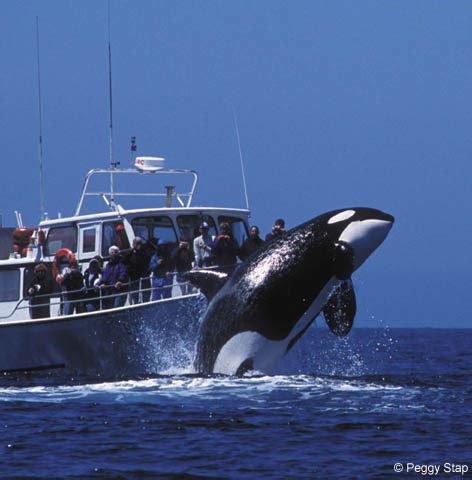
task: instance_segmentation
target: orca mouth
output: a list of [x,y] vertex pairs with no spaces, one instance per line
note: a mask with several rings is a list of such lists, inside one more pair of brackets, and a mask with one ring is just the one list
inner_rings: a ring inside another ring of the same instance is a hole
[[353,264],[353,270],[358,269],[364,262],[376,249],[384,241],[393,225],[395,218],[388,214],[382,213],[382,217],[371,218],[352,222],[344,229],[339,238],[339,242],[347,243],[352,248],[354,253]]

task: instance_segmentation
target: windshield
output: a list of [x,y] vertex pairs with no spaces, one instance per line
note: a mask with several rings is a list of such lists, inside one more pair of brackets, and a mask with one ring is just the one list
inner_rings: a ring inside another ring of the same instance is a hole
[[215,223],[212,217],[208,215],[181,215],[177,217],[177,222],[179,230],[180,235],[188,240],[192,240],[200,235],[201,235],[200,229],[201,223],[206,222],[209,226],[209,234],[214,238],[217,234]]

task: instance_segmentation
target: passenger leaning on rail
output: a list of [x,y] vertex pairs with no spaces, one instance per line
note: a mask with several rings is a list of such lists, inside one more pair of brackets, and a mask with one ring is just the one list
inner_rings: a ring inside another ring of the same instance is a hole
[[162,240],[159,240],[157,252],[152,256],[149,266],[149,270],[152,274],[152,296],[151,300],[153,301],[161,299],[170,298],[172,294],[172,285],[173,277],[172,273],[173,269],[172,260],[168,247]]
[[80,313],[84,312],[85,308],[82,302],[85,292],[83,277],[78,265],[77,262],[73,262],[69,268],[64,269],[62,274],[58,275],[57,279],[63,289],[63,297],[64,301],[63,308],[63,315],[70,315],[74,313]]
[[34,274],[28,289],[27,292],[30,296],[30,317],[33,319],[45,318],[50,317],[50,296],[53,290],[52,283],[52,279],[45,264],[44,263],[40,263],[34,267]]
[[182,295],[187,295],[190,291],[190,287],[188,283],[184,277],[184,273],[192,269],[192,263],[194,259],[193,250],[191,247],[190,241],[186,236],[181,236],[178,247],[175,250],[173,254],[173,261],[177,273],[176,277],[182,293]]
[[128,273],[127,268],[124,264],[120,256],[118,247],[114,245],[109,248],[110,259],[105,268],[101,279],[99,285],[106,298],[103,299],[103,306],[106,308],[115,308],[123,306],[126,302],[127,292]]
[[100,309],[99,290],[99,284],[101,280],[102,270],[100,266],[99,258],[93,258],[89,263],[89,267],[85,270],[84,275],[85,296],[84,303],[86,311],[90,312],[95,311]]
[[132,244],[132,248],[125,252],[124,257],[124,263],[128,268],[128,272],[130,283],[130,297],[131,303],[135,304],[140,303],[140,293],[141,295],[142,302],[148,302],[151,295],[151,285],[148,268],[150,260],[150,256],[147,249],[144,246],[144,240],[140,237],[135,237]]

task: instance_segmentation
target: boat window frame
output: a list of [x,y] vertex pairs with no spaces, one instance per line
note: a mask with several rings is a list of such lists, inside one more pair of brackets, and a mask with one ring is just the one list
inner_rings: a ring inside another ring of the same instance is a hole
[[[101,249],[101,223],[93,222],[94,223],[78,224],[78,253],[79,259],[90,259],[99,254]],[[94,238],[94,249],[86,251],[84,249],[84,243],[85,232],[90,230],[94,230],[95,235]]]
[[[154,215],[135,216],[130,222],[134,235],[141,237],[152,246],[155,247],[157,246],[153,244],[152,240],[157,238],[153,236],[150,238],[151,229],[155,229],[152,225],[152,220],[156,218],[164,218],[168,220],[174,237],[174,241],[169,241],[169,239],[164,239],[164,244],[177,244],[179,239],[175,227],[173,219],[171,216],[164,214],[152,214]],[[141,227],[145,226],[147,230],[147,237],[144,237],[135,230],[136,226]],[[146,220],[148,220],[141,225],[136,225],[136,222]],[[158,240],[162,240],[161,238],[157,237]]]
[[[63,248],[67,248],[73,252],[77,252],[78,244],[78,229],[76,223],[72,223],[70,224],[54,226],[49,227],[46,238],[44,246],[44,256],[54,256],[57,251]],[[54,251],[50,251],[49,244],[51,233],[59,230],[64,230],[67,229],[72,229],[73,233],[73,241],[72,246],[68,245],[62,245]]]

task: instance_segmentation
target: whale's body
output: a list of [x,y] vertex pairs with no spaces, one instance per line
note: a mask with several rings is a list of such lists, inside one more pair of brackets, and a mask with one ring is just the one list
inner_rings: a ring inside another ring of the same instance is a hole
[[229,278],[215,272],[195,271],[189,273],[189,279],[207,293],[210,302],[201,324],[195,361],[195,370],[202,373],[240,374],[250,369],[270,373],[276,364],[293,346],[322,310],[331,330],[338,335],[345,335],[351,329],[356,310],[356,302],[350,276],[385,239],[395,219],[390,215],[370,208],[353,208],[330,212],[317,217],[287,232],[286,236],[266,244],[245,261]]

